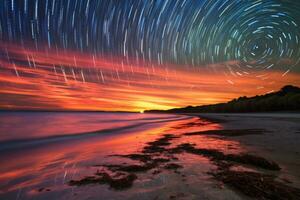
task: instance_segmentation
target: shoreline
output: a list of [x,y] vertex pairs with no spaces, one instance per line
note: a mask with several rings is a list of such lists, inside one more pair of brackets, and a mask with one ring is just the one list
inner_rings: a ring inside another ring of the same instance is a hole
[[142,126],[144,126],[148,124],[157,124],[164,123],[181,120],[185,118],[181,119],[177,117],[169,117],[164,119],[160,119],[160,121],[144,122],[143,122],[136,124],[120,127],[111,128],[92,131],[86,132],[73,133],[69,133],[64,135],[56,135],[45,137],[38,138],[20,139],[14,140],[0,141],[0,153],[2,153],[6,151],[23,149],[24,148],[28,147],[32,148],[32,146],[37,146],[45,144],[55,143],[60,142],[71,140],[86,139],[99,136],[103,137],[108,136],[112,134],[121,134],[129,130],[133,130]]
[[[217,169],[206,172],[230,188],[234,191],[249,197],[270,199],[275,198],[282,198],[295,199],[300,197],[299,181],[299,177],[286,177],[290,174],[285,165],[282,173],[281,162],[279,165],[272,160],[265,159],[261,154],[266,155],[260,147],[247,147],[249,144],[246,145],[246,151],[241,153],[228,154],[219,149],[199,148],[195,143],[183,143],[172,148],[166,148],[172,145],[171,141],[185,136],[196,136],[198,135],[212,137],[220,137],[225,140],[229,138],[245,144],[240,138],[247,137],[247,140],[254,136],[257,140],[257,136],[264,137],[269,133],[266,126],[264,129],[244,129],[238,128],[233,125],[233,129],[227,129],[233,121],[227,117],[241,117],[241,115],[224,115],[216,116],[212,114],[206,116],[200,115],[195,115],[212,123],[219,123],[224,126],[219,130],[215,130],[188,132],[180,135],[172,134],[166,134],[152,142],[148,142],[141,153],[137,152],[126,155],[112,155],[140,161],[143,165],[130,165],[126,164],[114,165],[96,165],[101,168],[102,172],[97,171],[94,177],[89,176],[78,180],[72,180],[68,183],[72,186],[80,186],[98,183],[103,184],[107,183],[113,188],[117,189],[131,187],[137,176],[140,173],[146,172],[154,168],[153,174],[158,174],[162,172],[160,166],[162,162],[165,169],[169,169],[174,170],[174,173],[183,174],[178,169],[184,168],[185,162],[173,162],[174,155],[185,153],[193,154],[208,158]],[[127,177],[113,179],[109,173],[116,173],[128,172]],[[152,159],[159,155],[165,157]],[[253,115],[248,117],[257,117],[257,115]],[[109,179],[104,179],[104,177],[109,177]],[[268,116],[258,116],[261,117],[270,117]],[[184,173],[182,176],[187,177]],[[251,151],[255,148],[255,152]],[[271,171],[279,171],[274,173]],[[292,182],[289,178],[293,179]],[[129,177],[135,177],[130,179]]]
[[[276,161],[283,166],[283,174],[291,178],[296,183],[297,187],[300,187],[300,146],[297,144],[300,140],[300,118],[300,113],[291,114],[289,113],[280,113],[272,114],[268,113],[260,114],[261,113],[249,114],[228,113],[224,114],[198,114],[199,117],[209,117],[214,116],[215,119],[224,120],[227,122],[222,124],[224,129],[254,128],[264,129],[265,133],[262,135],[247,135],[239,137],[230,138],[235,140],[246,146],[249,152],[259,154],[270,158],[271,159]],[[296,177],[290,177],[290,173],[292,170],[292,176]]]
[[[33,153],[39,153],[35,156],[31,156],[32,162],[39,162],[35,168],[40,171],[35,176],[43,178],[37,182],[32,180],[27,180],[29,186],[21,190],[22,199],[83,199],[87,198],[92,199],[102,198],[107,199],[189,199],[233,199],[270,198],[269,194],[273,193],[279,198],[285,198],[296,199],[300,194],[300,173],[298,169],[300,162],[297,156],[300,149],[297,144],[299,133],[298,116],[268,116],[260,115],[256,116],[229,114],[196,114],[184,115],[192,117],[164,123],[155,128],[155,124],[149,124],[150,129],[137,129],[135,133],[121,134],[104,142],[100,137],[90,137],[83,141],[73,141],[48,148],[42,151],[33,149]],[[15,199],[17,189],[10,189],[1,183],[0,188],[0,197],[7,199]],[[24,160],[29,157],[24,155],[17,159]],[[269,193],[261,193],[262,186]],[[53,154],[57,157],[53,160]],[[239,184],[245,186],[240,188]],[[258,190],[251,186],[259,188]]]

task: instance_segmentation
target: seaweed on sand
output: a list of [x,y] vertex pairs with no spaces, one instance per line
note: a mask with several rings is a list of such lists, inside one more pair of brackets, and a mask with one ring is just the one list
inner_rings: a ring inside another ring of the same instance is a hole
[[277,171],[281,169],[278,164],[272,161],[266,160],[265,158],[253,155],[247,154],[237,154],[239,155],[231,154],[227,154],[229,155],[225,155],[225,159],[224,160],[237,162],[238,163],[246,164],[251,165],[265,169]]
[[235,171],[225,169],[227,170],[222,170],[216,173],[212,173],[215,178],[230,186],[248,196],[257,199],[300,199],[300,189],[295,188],[277,181],[275,180],[275,176],[254,172],[244,171]]
[[122,157],[131,159],[132,160],[137,160],[143,162],[147,162],[152,159],[151,156],[152,155],[144,154],[140,154],[132,153],[134,154],[129,154],[123,155],[119,154],[111,155],[112,156]]
[[161,153],[166,152],[167,149],[165,148],[171,144],[170,141],[174,139],[179,138],[179,136],[177,136],[170,134],[164,134],[163,136],[152,142],[148,142],[147,144],[148,145],[143,148],[142,153],[146,154]]
[[222,152],[214,149],[210,149],[196,148],[192,144],[188,143],[183,143],[185,144],[178,145],[175,149],[175,151],[179,151],[177,152],[184,151],[190,153],[204,156],[209,158],[213,160],[214,161],[230,161],[243,164],[250,165],[261,168],[271,170],[277,171],[281,169],[280,168],[278,164],[272,161],[269,161],[262,157],[257,156],[248,154],[225,154]]
[[163,168],[177,172],[176,170],[183,167],[179,164],[174,163],[170,163],[171,159],[176,155],[184,152],[202,156],[209,158],[218,167],[217,172],[211,173],[215,178],[251,197],[253,196],[259,198],[282,198],[288,199],[298,194],[298,189],[290,187],[274,180],[275,177],[254,172],[242,172],[232,171],[230,167],[236,164],[243,164],[270,170],[280,170],[280,168],[275,162],[269,161],[264,158],[258,156],[247,154],[226,154],[215,149],[196,148],[195,145],[188,143],[184,143],[172,148],[168,147],[173,139],[178,138],[176,135],[166,134],[152,142],[148,142],[141,153],[137,153],[124,155],[111,155],[114,156],[118,156],[142,162],[139,164],[126,164],[104,165],[94,165],[103,167],[107,170],[115,174],[115,177],[107,173],[98,172],[93,176],[89,176],[79,180],[71,180],[68,184],[78,186],[90,184],[108,184],[111,188],[118,189],[123,189],[131,187],[133,183],[137,178],[136,173],[144,173],[153,169],[152,173],[153,175],[161,172],[159,168],[162,163],[164,163]]
[[167,164],[163,167],[166,169],[171,169],[169,170],[173,169],[175,170],[181,168],[182,168],[182,166],[178,164],[174,163],[170,163],[168,164]]
[[131,187],[135,179],[137,179],[137,177],[135,174],[129,173],[118,173],[116,177],[114,177],[104,172],[98,172],[94,175],[96,176],[88,176],[82,179],[78,180],[73,180],[69,181],[69,185],[74,186],[79,186],[91,184],[108,184],[111,188],[118,189],[118,190],[127,188]]
[[96,167],[104,167],[110,171],[119,174],[117,177],[113,177],[107,173],[101,173],[97,172],[95,176],[88,176],[79,180],[73,180],[69,181],[69,185],[74,186],[74,185],[79,186],[90,184],[109,184],[111,188],[118,189],[122,189],[127,188],[132,186],[132,184],[137,177],[134,173],[137,172],[145,172],[152,169],[157,167],[161,163],[166,163],[171,160],[168,158],[154,156],[153,153],[161,153],[167,150],[163,147],[170,145],[170,141],[178,137],[171,134],[164,134],[163,136],[152,142],[147,143],[148,145],[144,147],[143,152],[139,154],[137,153],[133,154],[121,155],[110,155],[115,156],[123,157],[142,162],[142,164],[132,164],[130,165],[126,164],[110,165],[93,165]]
[[103,167],[105,167],[112,171],[117,172],[117,171],[130,172],[144,172],[154,168],[157,166],[157,163],[153,162],[148,162],[144,164],[122,165],[103,165]]

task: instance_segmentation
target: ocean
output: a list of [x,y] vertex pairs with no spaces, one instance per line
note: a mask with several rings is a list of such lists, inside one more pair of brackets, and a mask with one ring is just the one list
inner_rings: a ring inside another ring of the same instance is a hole
[[[163,134],[182,123],[188,123],[196,118],[191,116],[164,114],[118,113],[94,112],[5,112],[1,111],[0,117],[0,199],[73,199],[76,195],[73,191],[74,188],[68,186],[68,181],[74,178],[89,175],[93,172],[93,165],[97,164],[106,163],[117,162],[118,158],[109,155],[137,152],[147,143],[162,134]],[[102,187],[101,191],[110,191]],[[80,200],[84,196],[78,196]]]
[[131,113],[121,113],[99,112],[0,112],[0,150],[7,149],[16,148],[25,144],[35,144],[70,139],[74,139],[80,137],[87,137],[92,135],[96,135],[100,136],[108,133],[113,134],[125,132],[130,129],[146,127],[150,124],[154,127],[156,123],[166,122],[183,119],[184,117],[176,115],[172,115]]

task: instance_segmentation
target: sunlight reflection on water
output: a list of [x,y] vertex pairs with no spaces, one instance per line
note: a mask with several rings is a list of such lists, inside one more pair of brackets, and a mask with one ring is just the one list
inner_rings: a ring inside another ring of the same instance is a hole
[[[58,198],[64,198],[60,194],[69,195],[75,189],[70,187],[66,184],[70,179],[86,176],[91,174],[93,169],[92,165],[103,163],[116,163],[125,162],[120,158],[106,156],[113,154],[124,154],[133,153],[141,150],[145,143],[152,141],[160,135],[165,133],[180,134],[188,132],[218,129],[222,129],[221,125],[214,123],[209,123],[199,120],[198,117],[180,117],[175,121],[163,121],[167,118],[174,118],[174,115],[167,115],[163,117],[152,115],[147,115],[142,118],[152,118],[151,122],[159,120],[163,123],[148,123],[141,126],[130,129],[118,134],[108,134],[85,137],[75,140],[56,142],[19,150],[1,153],[0,157],[3,162],[0,168],[0,196],[2,195],[7,199],[15,199],[18,194],[22,199],[31,198],[43,198],[47,193],[47,197]],[[240,145],[236,142],[215,137],[197,136],[197,140],[188,137],[184,137],[179,141],[175,141],[174,145],[179,143],[186,142],[195,143],[202,148],[211,148],[229,151],[230,147],[235,151],[239,151]],[[81,116],[74,119],[72,115],[72,120],[77,122],[70,129],[71,123],[67,120],[63,120],[70,124],[63,127],[53,127],[53,120],[49,124],[45,123],[46,127],[52,127],[47,132],[48,134],[55,129],[65,130],[66,126],[71,131],[77,130],[77,126],[88,126],[91,122],[87,122],[88,118]],[[196,159],[191,159],[190,162],[195,161],[203,164],[203,166],[208,164],[207,159],[200,158]],[[125,116],[126,120],[129,119],[134,122],[134,120],[144,120],[134,115],[132,116]],[[92,113],[91,120],[95,127],[97,126],[97,116]],[[113,116],[111,120],[121,120],[117,116]],[[101,186],[102,189],[109,193],[106,186]],[[82,120],[85,120],[86,125],[79,125]],[[26,129],[27,132],[32,129]],[[102,125],[100,123],[97,128]]]

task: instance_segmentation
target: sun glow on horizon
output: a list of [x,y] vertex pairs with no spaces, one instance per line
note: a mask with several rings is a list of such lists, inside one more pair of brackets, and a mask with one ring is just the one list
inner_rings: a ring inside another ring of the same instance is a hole
[[10,56],[8,60],[2,57],[0,63],[2,67],[0,73],[0,105],[2,109],[67,110],[92,110],[115,111],[136,111],[154,109],[163,110],[191,105],[200,105],[224,102],[240,96],[250,96],[280,89],[284,85],[289,84],[300,85],[300,74],[290,72],[283,77],[281,71],[270,71],[267,77],[253,74],[249,75],[227,74],[220,69],[225,69],[226,63],[214,64],[213,68],[219,68],[218,73],[200,68],[193,68],[183,69],[175,65],[156,65],[149,63],[126,63],[121,59],[108,59],[75,52],[46,50],[46,52],[21,48],[15,45],[7,44],[1,44],[1,48],[5,49]]
[[180,107],[212,104],[230,101],[241,96],[253,96],[279,90],[286,85],[300,86],[300,4],[296,1],[263,1],[185,0],[143,1],[75,0],[67,3],[63,0],[47,1],[32,0],[26,1],[4,0],[0,5],[0,109],[25,110],[67,110],[128,111],[139,112],[143,110],[156,109],[163,110]]

